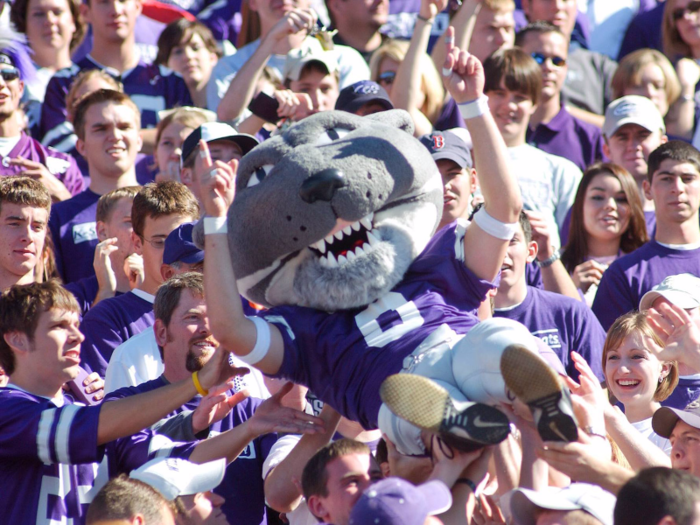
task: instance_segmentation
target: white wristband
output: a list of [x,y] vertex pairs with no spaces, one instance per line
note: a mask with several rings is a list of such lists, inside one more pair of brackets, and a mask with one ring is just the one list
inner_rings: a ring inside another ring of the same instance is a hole
[[265,320],[259,317],[251,316],[246,318],[249,318],[255,324],[257,332],[257,336],[255,345],[252,351],[248,354],[244,356],[236,356],[243,362],[250,365],[254,365],[263,359],[267,354],[269,350],[271,341],[271,333],[269,325]]
[[486,95],[481,95],[480,97],[472,101],[457,105],[464,120],[468,120],[489,113],[488,98]]
[[510,223],[504,223],[490,216],[483,205],[474,216],[473,220],[486,233],[496,238],[510,241],[518,230],[519,222],[508,224]]
[[204,217],[204,231],[205,235],[213,234],[226,233],[228,232],[227,227],[227,216],[221,217]]

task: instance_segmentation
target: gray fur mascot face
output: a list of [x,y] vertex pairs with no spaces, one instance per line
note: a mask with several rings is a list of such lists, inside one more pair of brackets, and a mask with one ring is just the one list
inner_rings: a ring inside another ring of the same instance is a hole
[[413,126],[408,112],[395,110],[364,117],[337,111],[319,113],[296,124],[284,133],[265,142],[246,155],[240,163],[236,183],[236,196],[228,214],[229,241],[233,266],[240,292],[248,299],[267,306],[291,304],[331,311],[365,306],[391,290],[401,279],[414,258],[423,250],[434,232],[442,213],[443,193],[440,175],[428,150],[412,136]]

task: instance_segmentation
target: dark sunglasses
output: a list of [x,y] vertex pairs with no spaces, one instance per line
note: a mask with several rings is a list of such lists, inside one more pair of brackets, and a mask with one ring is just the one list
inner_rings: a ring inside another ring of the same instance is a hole
[[538,52],[531,53],[531,57],[541,66],[547,59],[551,60],[552,64],[556,67],[561,67],[565,66],[567,62],[564,58],[557,56],[548,57]]
[[385,72],[380,74],[378,80],[379,83],[392,84],[395,78],[396,74],[396,72],[392,71],[387,71]]
[[13,67],[14,68],[0,69],[0,74],[5,82],[10,82],[18,79],[20,75],[18,69]]
[[700,1],[696,0],[691,2],[684,8],[680,8],[673,10],[672,17],[674,21],[678,21],[684,17],[686,13],[697,13],[700,9]]

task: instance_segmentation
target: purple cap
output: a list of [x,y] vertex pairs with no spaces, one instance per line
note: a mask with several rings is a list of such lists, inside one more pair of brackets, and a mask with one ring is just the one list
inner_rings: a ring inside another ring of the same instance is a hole
[[416,486],[400,478],[390,477],[376,483],[367,489],[354,506],[350,516],[349,525],[375,524],[380,525],[423,525],[427,516],[439,514],[448,510],[452,504],[452,499],[450,491],[446,485],[439,481],[432,481]]
[[371,102],[376,102],[383,105],[386,110],[395,109],[385,89],[375,82],[370,80],[361,80],[341,90],[335,105],[334,109],[354,113],[364,105]]
[[175,262],[182,262],[192,264],[198,263],[204,261],[204,251],[199,249],[193,242],[192,234],[194,223],[183,223],[171,232],[166,239],[164,248],[163,259],[163,264],[171,264]]
[[472,156],[467,144],[462,138],[452,131],[447,130],[443,131],[435,131],[430,134],[422,136],[420,140],[428,149],[436,162],[439,160],[450,160],[459,165],[461,169],[473,167]]

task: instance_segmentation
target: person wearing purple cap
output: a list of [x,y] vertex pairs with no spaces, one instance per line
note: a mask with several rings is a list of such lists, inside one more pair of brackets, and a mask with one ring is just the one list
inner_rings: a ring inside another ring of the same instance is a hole
[[10,175],[25,174],[38,179],[46,186],[54,200],[65,200],[83,190],[84,182],[76,163],[73,158],[50,148],[45,147],[35,139],[27,135],[23,129],[24,116],[20,107],[24,90],[24,80],[27,74],[18,67],[17,51],[12,47],[7,46],[0,50],[0,76],[2,80],[0,87],[0,175]]
[[363,116],[387,110],[395,109],[388,94],[384,88],[375,82],[370,80],[364,80],[355,83],[342,89],[335,104],[335,109],[349,112],[361,116]]
[[350,515],[349,525],[375,524],[380,525],[430,525],[443,523],[438,519],[432,517],[450,509],[452,505],[452,498],[449,488],[440,481],[432,481],[416,486],[400,478],[391,477],[376,483],[359,498]]

